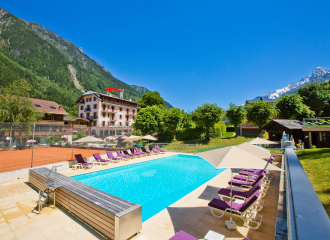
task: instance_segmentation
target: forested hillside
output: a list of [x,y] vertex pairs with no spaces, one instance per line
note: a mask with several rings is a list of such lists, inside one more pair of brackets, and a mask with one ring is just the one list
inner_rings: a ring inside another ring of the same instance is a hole
[[[143,94],[128,85],[112,76],[106,69],[90,58],[85,54],[75,45],[70,40],[66,40],[60,37],[53,32],[36,23],[31,23],[16,17],[5,10],[0,8],[0,86],[5,86],[17,79],[25,79],[31,86],[31,97],[55,101],[70,110],[75,104],[76,99],[85,91],[89,90],[98,92],[105,93],[104,89],[109,87],[116,88],[125,88],[124,97],[126,99],[132,98],[133,102],[139,100]],[[114,93],[115,96],[119,94]]]

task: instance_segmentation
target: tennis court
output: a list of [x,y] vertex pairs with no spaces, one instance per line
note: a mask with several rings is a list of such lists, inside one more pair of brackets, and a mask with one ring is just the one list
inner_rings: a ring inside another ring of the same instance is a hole
[[88,149],[71,148],[51,147],[45,147],[41,148],[33,148],[33,162],[32,159],[32,149],[17,150],[9,151],[0,151],[0,172],[4,172],[27,168],[31,167],[31,161],[33,167],[39,166],[47,164],[60,162],[74,159],[74,154],[80,154],[84,157],[92,156],[92,154],[97,153],[104,154],[107,152],[102,150]]

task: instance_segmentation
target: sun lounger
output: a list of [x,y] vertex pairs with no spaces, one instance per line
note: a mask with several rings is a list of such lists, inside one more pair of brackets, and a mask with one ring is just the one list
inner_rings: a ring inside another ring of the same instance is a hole
[[111,151],[107,151],[106,153],[109,159],[113,162],[120,162],[121,158],[119,157],[114,157]]
[[[241,218],[244,222],[244,226],[245,226],[254,230],[256,230],[260,227],[262,220],[262,215],[257,215],[258,211],[254,208],[257,203],[259,195],[259,191],[257,191],[244,202],[242,203],[232,203],[232,208],[229,206],[231,206],[230,202],[228,202],[218,199],[214,198],[208,205],[212,215],[217,218],[222,218],[226,212],[229,213],[231,212],[232,214],[237,216]],[[216,213],[218,212],[219,214]]]
[[250,180],[248,181],[253,181],[259,177],[261,175],[265,176],[264,175],[266,174],[263,172],[257,175],[249,175],[245,176],[241,175],[235,175],[233,178],[236,180],[245,181]]
[[96,153],[92,155],[94,156],[94,157],[97,162],[101,164],[99,165],[104,164],[109,164],[110,160],[104,159],[97,153]]
[[137,147],[135,147],[135,152],[139,154],[142,154],[142,156],[146,156],[149,154],[139,151],[141,150]]
[[[250,189],[249,190],[244,192],[236,191],[233,190],[232,193],[232,198],[234,199],[238,199],[246,201],[249,197],[250,197],[257,191],[261,192],[260,191],[260,189],[262,185],[262,184],[260,181]],[[218,191],[218,193],[219,195],[222,200],[228,200],[230,199],[230,195],[231,191],[232,190],[223,188]]]
[[122,151],[125,156],[131,156],[129,157],[134,158],[137,157],[133,154],[131,154],[127,151],[129,150],[124,150]]
[[124,154],[120,151],[116,151],[117,155],[121,157],[123,161],[124,160],[127,161],[128,160],[132,158],[133,157],[122,155]]
[[149,147],[149,151],[153,153],[158,154],[161,152],[156,150],[155,150],[151,147]]
[[86,163],[83,158],[81,154],[76,154],[75,157],[76,160],[79,165],[81,165],[86,168],[86,167],[90,168],[93,167],[94,164],[92,163]]
[[181,230],[179,232],[169,239],[170,240],[198,240],[198,239],[185,232]]
[[263,184],[264,184],[268,186],[270,182],[266,180],[263,180],[262,181],[263,175],[259,175],[255,180],[251,181],[244,181],[232,180],[227,183],[230,185],[241,187],[244,187],[251,188],[255,185],[256,185],[261,179]]
[[148,152],[145,148],[146,147],[141,147],[142,154],[143,153],[145,153],[150,156],[150,155],[154,154],[152,152]]
[[163,150],[158,146],[156,146],[156,150],[163,154],[164,154],[168,151],[165,150]]
[[130,152],[136,156],[137,157],[141,157],[146,155],[143,153],[138,153],[133,149],[135,148],[130,148]]

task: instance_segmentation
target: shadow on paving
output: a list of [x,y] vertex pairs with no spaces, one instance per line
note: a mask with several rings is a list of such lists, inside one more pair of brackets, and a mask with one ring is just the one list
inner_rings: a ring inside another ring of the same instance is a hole
[[[56,201],[56,208],[63,213],[72,220],[78,224],[87,231],[91,234],[98,239],[105,240],[109,239],[107,238],[100,233],[85,222],[78,217],[72,213],[71,213],[66,209],[58,203]],[[39,188],[38,190],[35,186],[28,182],[25,182],[25,184],[38,193],[39,193]],[[37,214],[37,206],[30,212],[36,214]],[[47,207],[51,205],[47,204],[44,206]],[[39,214],[42,214],[42,210],[41,213]],[[36,201],[38,200],[37,198]]]

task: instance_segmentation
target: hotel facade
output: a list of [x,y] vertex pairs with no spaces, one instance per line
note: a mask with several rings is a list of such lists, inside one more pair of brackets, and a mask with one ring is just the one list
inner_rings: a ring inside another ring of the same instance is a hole
[[135,120],[135,115],[137,114],[138,104],[129,100],[126,100],[108,95],[95,92],[89,91],[79,97],[76,103],[79,104],[79,108],[78,117],[86,119],[90,121],[90,125],[92,128],[92,135],[98,137],[102,137],[122,135],[133,130],[132,125]]

